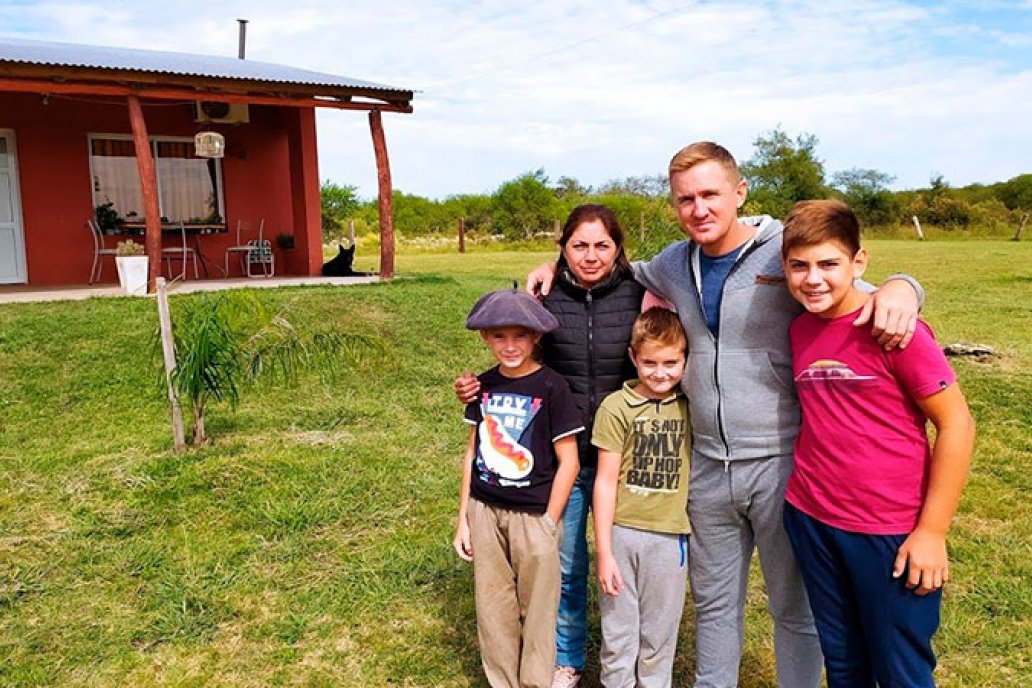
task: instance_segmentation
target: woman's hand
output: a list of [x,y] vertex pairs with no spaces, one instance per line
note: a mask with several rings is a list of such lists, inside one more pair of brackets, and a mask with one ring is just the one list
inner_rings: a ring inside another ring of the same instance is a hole
[[465,370],[462,375],[455,380],[453,384],[453,389],[459,402],[466,404],[474,403],[477,399],[480,388],[480,383],[476,376],[469,370]]

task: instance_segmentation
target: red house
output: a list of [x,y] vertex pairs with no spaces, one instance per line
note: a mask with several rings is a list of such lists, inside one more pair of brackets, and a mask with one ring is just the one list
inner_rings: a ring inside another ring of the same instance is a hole
[[[412,91],[274,64],[240,59],[0,38],[0,284],[58,285],[87,283],[96,252],[86,220],[96,220],[113,233],[134,226],[143,235],[153,277],[158,274],[162,247],[178,240],[170,228],[188,226],[208,277],[222,276],[224,250],[235,243],[238,223],[254,229],[264,219],[264,236],[273,240],[277,274],[319,275],[322,263],[319,173],[317,163],[315,107],[367,111],[378,169],[381,239],[381,277],[393,276],[390,174],[380,112],[411,113]],[[195,134],[211,131],[224,136],[224,157],[199,157],[195,150]],[[109,257],[103,279],[114,280],[115,271]]]

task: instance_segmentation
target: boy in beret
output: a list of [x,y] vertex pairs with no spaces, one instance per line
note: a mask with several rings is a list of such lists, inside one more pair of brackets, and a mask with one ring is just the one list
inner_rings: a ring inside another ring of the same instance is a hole
[[457,529],[453,545],[459,557],[473,563],[478,636],[483,668],[490,685],[496,688],[550,688],[555,660],[555,629],[560,590],[559,544],[561,516],[579,468],[575,435],[585,429],[565,378],[535,360],[534,353],[542,334],[558,327],[558,320],[527,293],[512,289],[492,292],[476,301],[465,327],[478,331],[498,364],[480,375],[479,400],[466,406],[465,421],[472,426],[464,458]]

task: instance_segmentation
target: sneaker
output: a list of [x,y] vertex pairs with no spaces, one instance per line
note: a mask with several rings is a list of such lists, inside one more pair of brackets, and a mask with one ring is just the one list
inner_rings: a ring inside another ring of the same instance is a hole
[[578,685],[582,674],[572,667],[564,666],[556,667],[553,675],[552,688],[574,688]]

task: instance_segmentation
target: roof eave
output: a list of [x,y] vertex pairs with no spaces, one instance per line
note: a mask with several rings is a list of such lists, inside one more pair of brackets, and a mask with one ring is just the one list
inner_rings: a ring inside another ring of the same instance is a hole
[[128,69],[64,66],[0,61],[0,76],[8,85],[3,90],[16,90],[20,81],[28,92],[45,91],[48,87],[53,92],[63,91],[88,92],[92,89],[104,95],[117,95],[130,92],[145,98],[178,98],[189,97],[214,101],[369,110],[377,109],[400,112],[412,112],[413,91],[327,84],[289,82],[179,74]]

